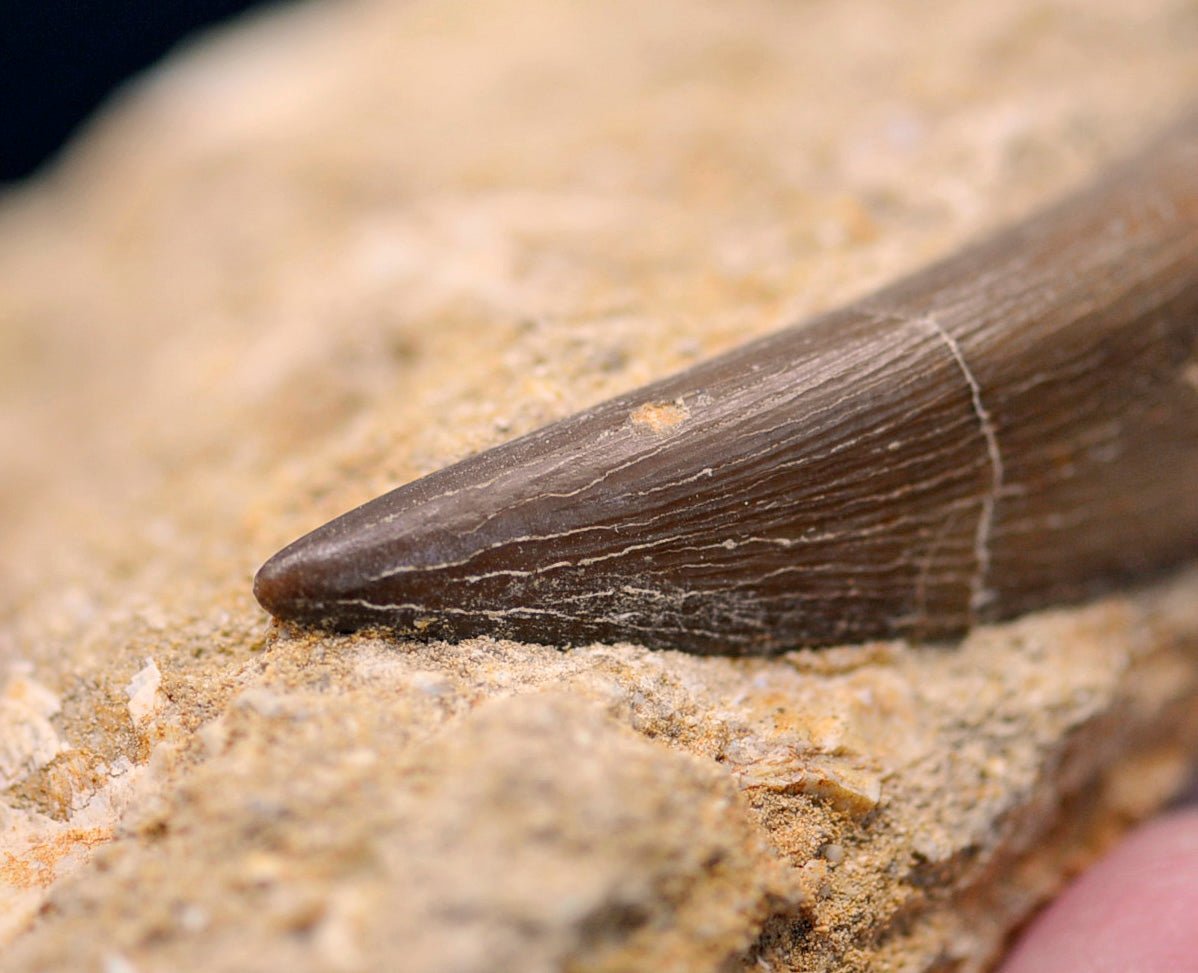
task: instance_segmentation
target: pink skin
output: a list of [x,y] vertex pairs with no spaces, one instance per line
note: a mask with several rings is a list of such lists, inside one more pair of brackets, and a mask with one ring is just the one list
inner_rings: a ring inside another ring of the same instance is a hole
[[1029,927],[997,973],[1198,973],[1198,808],[1177,811],[1138,829],[1109,854],[1066,889]]

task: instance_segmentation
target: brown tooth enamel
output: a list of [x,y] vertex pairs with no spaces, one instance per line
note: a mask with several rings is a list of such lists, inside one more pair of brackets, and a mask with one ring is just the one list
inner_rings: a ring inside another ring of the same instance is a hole
[[556,644],[621,641],[705,653],[753,654],[895,636],[931,639],[958,635],[974,624],[1079,599],[1168,568],[1198,554],[1198,128],[1197,115],[1086,190],[854,304],[769,336],[471,458],[377,498],[299,539],[268,560],[254,580],[257,599],[278,618],[346,630],[382,624],[427,639],[485,635]]

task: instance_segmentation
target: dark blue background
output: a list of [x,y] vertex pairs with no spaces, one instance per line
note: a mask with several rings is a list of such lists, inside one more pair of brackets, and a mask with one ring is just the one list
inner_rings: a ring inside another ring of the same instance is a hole
[[83,121],[118,83],[159,59],[187,34],[261,3],[256,0],[0,0],[0,182],[22,178],[50,159]]

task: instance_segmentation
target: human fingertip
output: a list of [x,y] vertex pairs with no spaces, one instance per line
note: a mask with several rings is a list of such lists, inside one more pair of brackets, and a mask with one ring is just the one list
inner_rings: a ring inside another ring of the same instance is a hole
[[1137,829],[1105,857],[1080,876],[1030,924],[1000,968],[998,973],[1092,973],[1110,970],[1125,973],[1179,973],[1198,970],[1198,808],[1176,811]]

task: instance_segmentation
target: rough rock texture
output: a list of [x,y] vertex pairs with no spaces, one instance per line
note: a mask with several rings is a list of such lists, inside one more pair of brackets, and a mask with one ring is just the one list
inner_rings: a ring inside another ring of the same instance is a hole
[[491,970],[984,970],[1012,928],[1077,868],[1180,787],[1198,732],[1198,574],[975,633],[960,646],[867,645],[749,662],[652,652],[628,645],[560,649],[480,640],[450,647],[275,629],[250,598],[251,571],[284,541],[387,487],[875,285],[1065,189],[1164,120],[1198,88],[1198,9],[1191,2],[1094,0],[957,3],[572,3],[354,1],[284,10],[187,53],[125,97],[49,178],[0,201],[0,679],[0,963],[6,971]]

